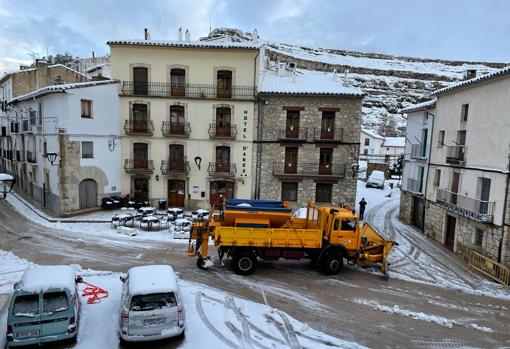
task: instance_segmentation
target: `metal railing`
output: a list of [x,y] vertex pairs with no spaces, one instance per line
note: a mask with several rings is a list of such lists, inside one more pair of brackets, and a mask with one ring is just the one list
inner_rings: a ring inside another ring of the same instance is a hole
[[510,269],[504,265],[488,258],[471,249],[469,257],[469,266],[473,269],[498,282],[506,286],[510,286]]
[[412,178],[407,178],[407,185],[406,187],[407,191],[415,193],[422,193],[422,183],[420,180]]
[[162,132],[163,136],[170,137],[189,137],[191,132],[191,128],[189,123],[175,123],[168,121],[163,121],[162,126]]
[[211,139],[212,138],[231,139],[235,139],[237,135],[237,127],[238,126],[234,125],[223,127],[219,127],[218,128],[216,124],[211,124],[210,123],[208,132]]
[[281,177],[302,177],[325,178],[344,178],[346,175],[347,164],[330,164],[308,163],[299,163],[273,162],[273,175]]
[[135,160],[129,159],[125,159],[124,170],[125,168],[126,173],[135,174],[144,174],[148,175],[153,173],[154,171],[154,165],[152,160],[145,160],[133,159]]
[[443,189],[438,188],[437,191],[436,202],[442,206],[453,212],[482,223],[491,223],[493,220],[493,211],[495,203],[493,202],[485,201],[472,198],[456,193]]
[[143,82],[123,81],[121,91],[121,95],[132,96],[147,96],[160,97],[193,98],[226,99],[254,100],[256,94],[256,90],[255,86],[234,85],[225,87],[219,87],[214,84],[193,84],[189,83],[183,84],[176,84],[161,82]]
[[412,144],[411,147],[411,158],[414,159],[425,159],[426,157],[426,148],[421,144]]
[[296,128],[292,128],[286,127],[288,128],[280,129],[278,131],[278,139],[281,140],[289,141],[302,142],[306,142],[308,138],[308,132],[307,128],[301,128],[303,127]]
[[175,160],[169,159],[171,160],[162,160],[161,162],[161,166],[160,168],[163,175],[167,175],[176,176],[180,175],[184,176],[189,174],[190,168],[189,162],[184,160]]
[[462,145],[458,145],[456,146],[447,146],[446,162],[448,163],[460,165],[464,164],[466,159],[467,146]]
[[26,156],[28,164],[29,163],[35,164],[36,162],[36,154],[33,152],[27,151]]
[[124,129],[126,134],[131,135],[152,135],[154,130],[153,122],[150,120],[125,120],[125,122]]
[[235,175],[237,171],[236,169],[236,165],[233,163],[213,162],[209,162],[208,168],[208,172],[210,176],[226,176],[230,177]]
[[325,129],[319,128],[314,128],[313,139],[317,142],[342,142],[343,140],[343,133],[344,129],[342,128]]

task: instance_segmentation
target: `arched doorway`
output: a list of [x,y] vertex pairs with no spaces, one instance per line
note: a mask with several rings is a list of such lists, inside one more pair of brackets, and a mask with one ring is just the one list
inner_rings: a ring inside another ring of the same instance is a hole
[[79,201],[80,209],[92,208],[97,206],[97,184],[95,180],[89,179],[84,179],[79,185]]

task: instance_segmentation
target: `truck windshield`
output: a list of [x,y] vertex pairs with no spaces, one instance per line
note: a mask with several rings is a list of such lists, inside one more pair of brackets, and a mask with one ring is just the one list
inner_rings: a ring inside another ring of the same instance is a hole
[[69,304],[66,292],[50,292],[43,295],[43,313],[51,313],[64,311],[69,309]]
[[17,296],[14,302],[13,307],[13,316],[20,317],[33,317],[39,314],[39,294],[32,294],[26,295]]
[[131,303],[130,310],[135,311],[149,311],[169,307],[173,307],[177,306],[176,298],[174,293],[156,293],[158,294],[139,295],[132,297]]
[[343,220],[342,221],[342,229],[340,230],[349,231],[355,231],[356,227],[356,220],[349,220],[345,219]]

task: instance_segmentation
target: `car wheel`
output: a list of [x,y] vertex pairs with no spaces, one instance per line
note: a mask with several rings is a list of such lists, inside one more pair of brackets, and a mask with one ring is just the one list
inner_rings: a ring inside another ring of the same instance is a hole
[[252,253],[242,253],[240,254],[234,254],[232,261],[234,270],[236,274],[243,275],[248,275],[252,274],[255,270],[257,265],[257,261],[255,255]]
[[333,253],[326,253],[322,260],[322,270],[325,275],[334,275],[338,274],[343,267],[343,258],[341,254],[331,252]]
[[370,185],[366,184],[366,188],[369,188],[369,186]]
[[183,330],[183,332],[176,337],[179,339],[184,339],[185,337],[185,330]]

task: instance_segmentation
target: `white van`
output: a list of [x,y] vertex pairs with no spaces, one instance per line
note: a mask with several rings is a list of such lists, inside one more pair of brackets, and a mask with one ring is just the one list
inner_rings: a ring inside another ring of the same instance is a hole
[[131,268],[125,277],[120,276],[123,283],[119,329],[120,338],[125,341],[153,341],[178,336],[184,336],[185,322],[184,306],[177,282],[177,277],[170,265],[152,265]]

